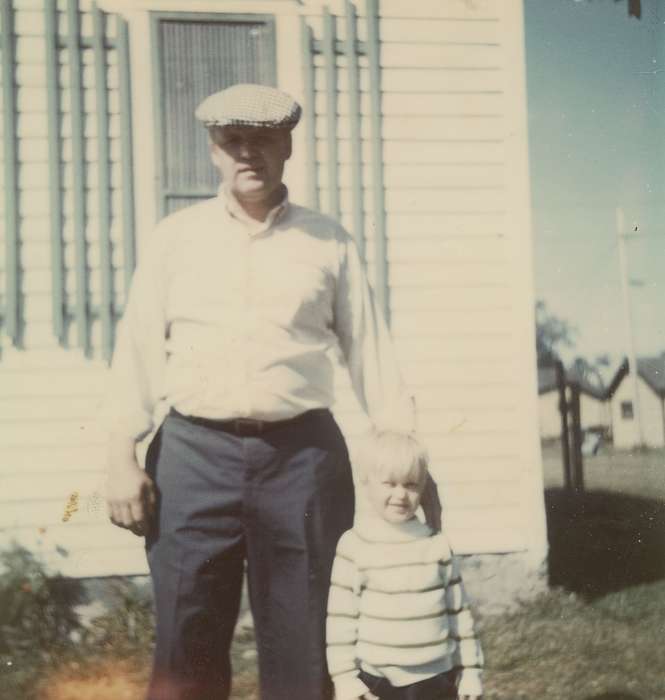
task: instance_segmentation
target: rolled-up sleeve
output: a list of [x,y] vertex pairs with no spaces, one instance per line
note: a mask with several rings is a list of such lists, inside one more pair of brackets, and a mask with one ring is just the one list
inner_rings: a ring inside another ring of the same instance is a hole
[[398,364],[393,343],[385,320],[377,305],[365,275],[364,267],[354,242],[345,232],[339,243],[339,271],[335,295],[334,328],[349,371],[353,388],[362,408],[366,411],[376,428],[409,432],[415,430],[415,402],[405,385]]
[[139,440],[153,429],[153,417],[156,405],[163,396],[163,381],[166,362],[166,321],[167,237],[161,227],[157,227],[144,249],[133,277],[126,307],[119,326],[103,408],[104,421],[109,433],[126,436]]

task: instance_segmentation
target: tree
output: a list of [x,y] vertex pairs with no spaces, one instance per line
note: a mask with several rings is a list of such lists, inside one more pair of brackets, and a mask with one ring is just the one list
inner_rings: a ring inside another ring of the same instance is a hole
[[584,357],[580,356],[576,356],[568,368],[571,375],[576,377],[599,389],[603,389],[605,383],[602,375],[600,369],[610,365],[610,360],[607,354],[596,355],[592,362],[588,360]]
[[536,343],[538,364],[551,364],[559,360],[559,348],[564,347],[570,347],[574,345],[575,328],[566,321],[549,312],[544,300],[537,300],[536,305]]

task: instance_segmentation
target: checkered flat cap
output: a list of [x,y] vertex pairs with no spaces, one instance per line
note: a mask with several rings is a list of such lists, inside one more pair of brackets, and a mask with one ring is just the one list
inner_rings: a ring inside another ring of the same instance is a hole
[[300,119],[301,107],[291,96],[275,88],[257,84],[237,84],[218,92],[214,93],[202,101],[195,111],[196,118],[204,123],[205,127],[227,125],[293,129]]

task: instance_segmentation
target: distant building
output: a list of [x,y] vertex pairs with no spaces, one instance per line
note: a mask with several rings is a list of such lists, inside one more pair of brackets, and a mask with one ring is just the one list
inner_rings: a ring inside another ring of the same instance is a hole
[[[601,384],[595,385],[570,368],[566,373],[566,380],[567,384],[577,383],[580,387],[580,414],[581,426],[583,430],[597,430],[610,434],[612,426],[611,410],[608,398],[608,388]],[[561,416],[559,408],[559,398],[555,367],[538,367],[539,418],[540,432],[541,439],[553,439],[561,436]]]
[[633,384],[628,361],[624,362],[611,388],[610,399],[614,445],[619,448],[630,448],[642,443],[649,447],[665,447],[665,356],[638,358],[638,394],[643,436],[640,439],[635,413]]

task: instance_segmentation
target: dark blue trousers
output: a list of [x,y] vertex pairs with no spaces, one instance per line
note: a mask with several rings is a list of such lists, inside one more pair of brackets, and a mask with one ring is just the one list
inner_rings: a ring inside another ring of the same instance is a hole
[[154,587],[156,611],[156,651],[148,700],[225,700],[230,693],[231,673],[229,650],[239,610],[244,570],[247,561],[248,586],[258,648],[261,700],[323,700],[332,696],[325,658],[325,621],[330,572],[338,537],[352,525],[354,505],[352,476],[345,442],[330,412],[314,411],[252,437],[243,437],[211,424],[198,423],[170,413],[149,450],[147,467],[158,489],[157,515],[146,545]]

